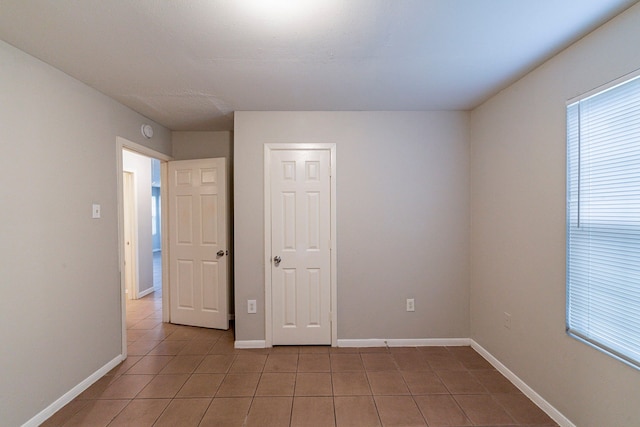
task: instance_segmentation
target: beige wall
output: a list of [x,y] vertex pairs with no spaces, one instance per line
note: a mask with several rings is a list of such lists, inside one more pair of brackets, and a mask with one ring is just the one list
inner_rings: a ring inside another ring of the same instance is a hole
[[210,132],[196,131],[173,131],[172,135],[173,151],[172,155],[175,160],[181,160],[223,157],[229,159],[228,164],[230,164],[233,157],[233,132],[227,131],[214,131]]
[[[636,5],[497,95],[471,113],[472,258],[471,285],[471,336],[578,426],[637,426],[640,419],[640,371],[629,367],[569,337],[565,333],[565,141],[565,101],[640,68],[640,51],[634,43],[640,39],[640,5]],[[512,314],[511,330],[503,327],[503,312]]]
[[[152,140],[144,140],[140,133],[140,125],[148,120],[83,84],[0,41],[0,144],[3,154],[0,158],[0,318],[0,410],[2,425],[15,426],[23,424],[121,353],[121,311],[116,194],[116,137],[119,136],[167,154],[171,152],[170,132],[154,124],[155,134]],[[92,203],[101,203],[102,219],[91,219]]]
[[[463,112],[236,112],[234,132],[236,338],[240,340],[260,340],[265,338],[264,309],[264,272],[266,257],[264,250],[263,146],[266,142],[297,143],[320,142],[337,144],[337,257],[338,339],[469,337],[468,252],[469,245],[468,140],[468,114]],[[257,299],[258,315],[246,315],[246,299]],[[405,298],[415,298],[416,312],[408,313],[405,309]]]
[[123,150],[123,171],[134,173],[136,200],[136,209],[137,223],[136,227],[137,235],[137,251],[138,293],[142,293],[153,288],[153,256],[151,196],[151,159],[133,152],[127,150]]

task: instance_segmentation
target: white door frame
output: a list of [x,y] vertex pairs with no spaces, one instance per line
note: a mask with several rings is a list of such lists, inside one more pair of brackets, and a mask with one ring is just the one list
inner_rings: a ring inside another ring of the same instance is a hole
[[336,143],[264,143],[264,229],[265,233],[264,244],[265,270],[265,343],[266,347],[272,347],[272,317],[271,242],[271,178],[270,174],[271,168],[271,152],[277,150],[329,150],[331,159],[330,184],[331,193],[330,198],[330,240],[330,249],[331,253],[330,264],[330,276],[331,306],[330,310],[331,328],[331,343],[332,347],[337,347],[337,273],[336,204]]
[[[127,218],[129,223],[129,235],[126,235],[125,226],[123,229],[124,242],[129,242],[131,259],[128,259],[124,253],[123,266],[125,273],[125,287],[129,292],[129,299],[139,299],[138,279],[139,275],[138,268],[138,242],[137,235],[138,227],[137,220],[136,173],[129,171],[123,171],[123,205],[124,218],[123,225],[127,223]],[[130,280],[129,286],[126,286],[126,272],[128,268],[132,272]],[[126,189],[126,174],[130,175],[130,187]]]
[[[120,274],[121,300],[121,318],[122,328],[121,332],[122,344],[122,357],[127,358],[126,305],[125,280],[123,264],[124,260],[123,245],[124,241],[123,174],[123,156],[121,152],[125,149],[152,158],[161,159],[161,210],[166,213],[167,165],[167,161],[173,160],[171,157],[147,147],[133,142],[121,137],[116,137],[116,176],[118,228],[118,266]],[[162,249],[162,308],[163,322],[169,322],[169,310],[168,269],[164,267],[168,264],[167,260],[168,238],[168,224],[166,220],[167,215],[161,215]]]

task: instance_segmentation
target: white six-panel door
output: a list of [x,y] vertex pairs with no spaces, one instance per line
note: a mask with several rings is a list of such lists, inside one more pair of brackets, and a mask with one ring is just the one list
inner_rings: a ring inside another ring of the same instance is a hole
[[169,226],[170,319],[171,323],[222,329],[228,329],[228,293],[227,270],[226,179],[225,158],[168,162]]
[[271,285],[272,345],[331,344],[332,333],[331,322],[331,194],[330,176],[331,160],[331,150],[272,150],[271,155],[270,169],[271,243]]

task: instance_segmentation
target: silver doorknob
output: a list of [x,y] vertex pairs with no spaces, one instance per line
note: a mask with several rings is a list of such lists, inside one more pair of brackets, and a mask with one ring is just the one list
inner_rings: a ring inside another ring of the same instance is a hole
[[217,256],[221,256],[220,257],[225,255],[225,252],[223,250],[219,250],[217,253]]
[[280,263],[282,261],[281,258],[282,257],[276,256],[273,258],[274,264],[277,267]]

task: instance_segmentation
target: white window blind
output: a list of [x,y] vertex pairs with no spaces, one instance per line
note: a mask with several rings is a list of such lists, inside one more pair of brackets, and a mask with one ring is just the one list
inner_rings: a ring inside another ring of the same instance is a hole
[[567,105],[567,333],[592,345],[640,369],[640,75],[633,79]]

